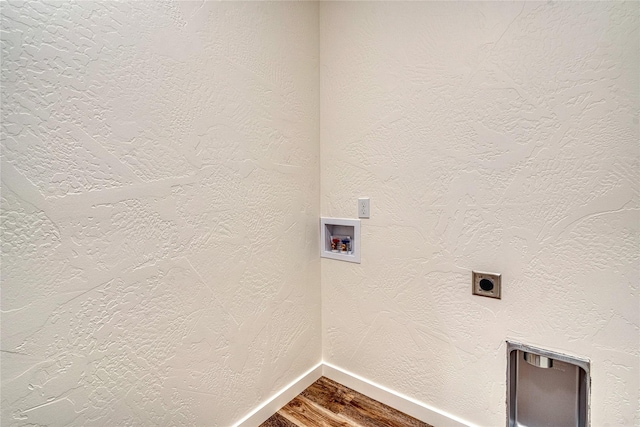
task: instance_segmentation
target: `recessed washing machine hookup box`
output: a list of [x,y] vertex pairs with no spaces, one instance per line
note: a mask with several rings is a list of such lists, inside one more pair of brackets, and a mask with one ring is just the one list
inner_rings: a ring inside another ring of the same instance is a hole
[[332,218],[321,217],[321,234],[320,245],[321,257],[328,258],[350,262],[359,263],[361,259],[360,242],[360,220],[356,219]]

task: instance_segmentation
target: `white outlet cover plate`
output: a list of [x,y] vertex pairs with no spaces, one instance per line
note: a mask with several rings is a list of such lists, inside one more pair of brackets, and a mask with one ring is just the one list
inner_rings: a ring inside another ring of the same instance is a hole
[[368,198],[359,198],[358,201],[358,217],[361,218],[369,218],[370,216],[370,199]]

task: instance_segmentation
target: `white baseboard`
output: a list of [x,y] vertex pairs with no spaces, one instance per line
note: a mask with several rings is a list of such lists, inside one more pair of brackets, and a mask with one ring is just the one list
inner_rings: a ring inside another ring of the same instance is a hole
[[474,426],[471,423],[437,409],[404,395],[372,382],[364,378],[327,363],[325,361],[322,365],[322,375],[341,384],[409,415],[417,419],[437,427],[457,427]]
[[322,376],[322,363],[320,363],[311,369],[278,392],[270,399],[235,424],[234,427],[257,427],[265,421],[285,405]]
[[407,414],[417,419],[437,427],[473,427],[473,424],[380,385],[366,379],[358,375],[324,362],[317,365],[278,392],[271,398],[234,425],[234,427],[257,427],[322,376],[326,377]]

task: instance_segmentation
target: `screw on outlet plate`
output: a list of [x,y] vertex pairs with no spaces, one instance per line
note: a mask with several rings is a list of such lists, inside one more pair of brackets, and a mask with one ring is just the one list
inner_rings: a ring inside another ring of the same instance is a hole
[[472,293],[475,295],[488,297],[492,298],[501,299],[501,275],[496,273],[477,272],[473,270],[472,275]]

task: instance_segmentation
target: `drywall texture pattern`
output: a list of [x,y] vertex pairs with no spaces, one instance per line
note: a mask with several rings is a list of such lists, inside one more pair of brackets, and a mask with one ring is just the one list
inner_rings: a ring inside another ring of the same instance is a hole
[[[592,359],[592,422],[594,426],[639,424],[639,370],[638,211],[639,20],[637,3],[322,2],[321,7],[321,211],[323,216],[356,217],[356,197],[371,196],[371,219],[362,221],[362,263],[358,265],[322,259],[324,358],[328,362],[479,425],[502,425],[505,421],[506,338]],[[495,300],[471,295],[471,269],[503,273],[503,300]]]
[[2,426],[137,425],[229,426],[321,360],[318,240],[319,193],[318,106],[318,4],[310,3],[124,2],[2,3]]

